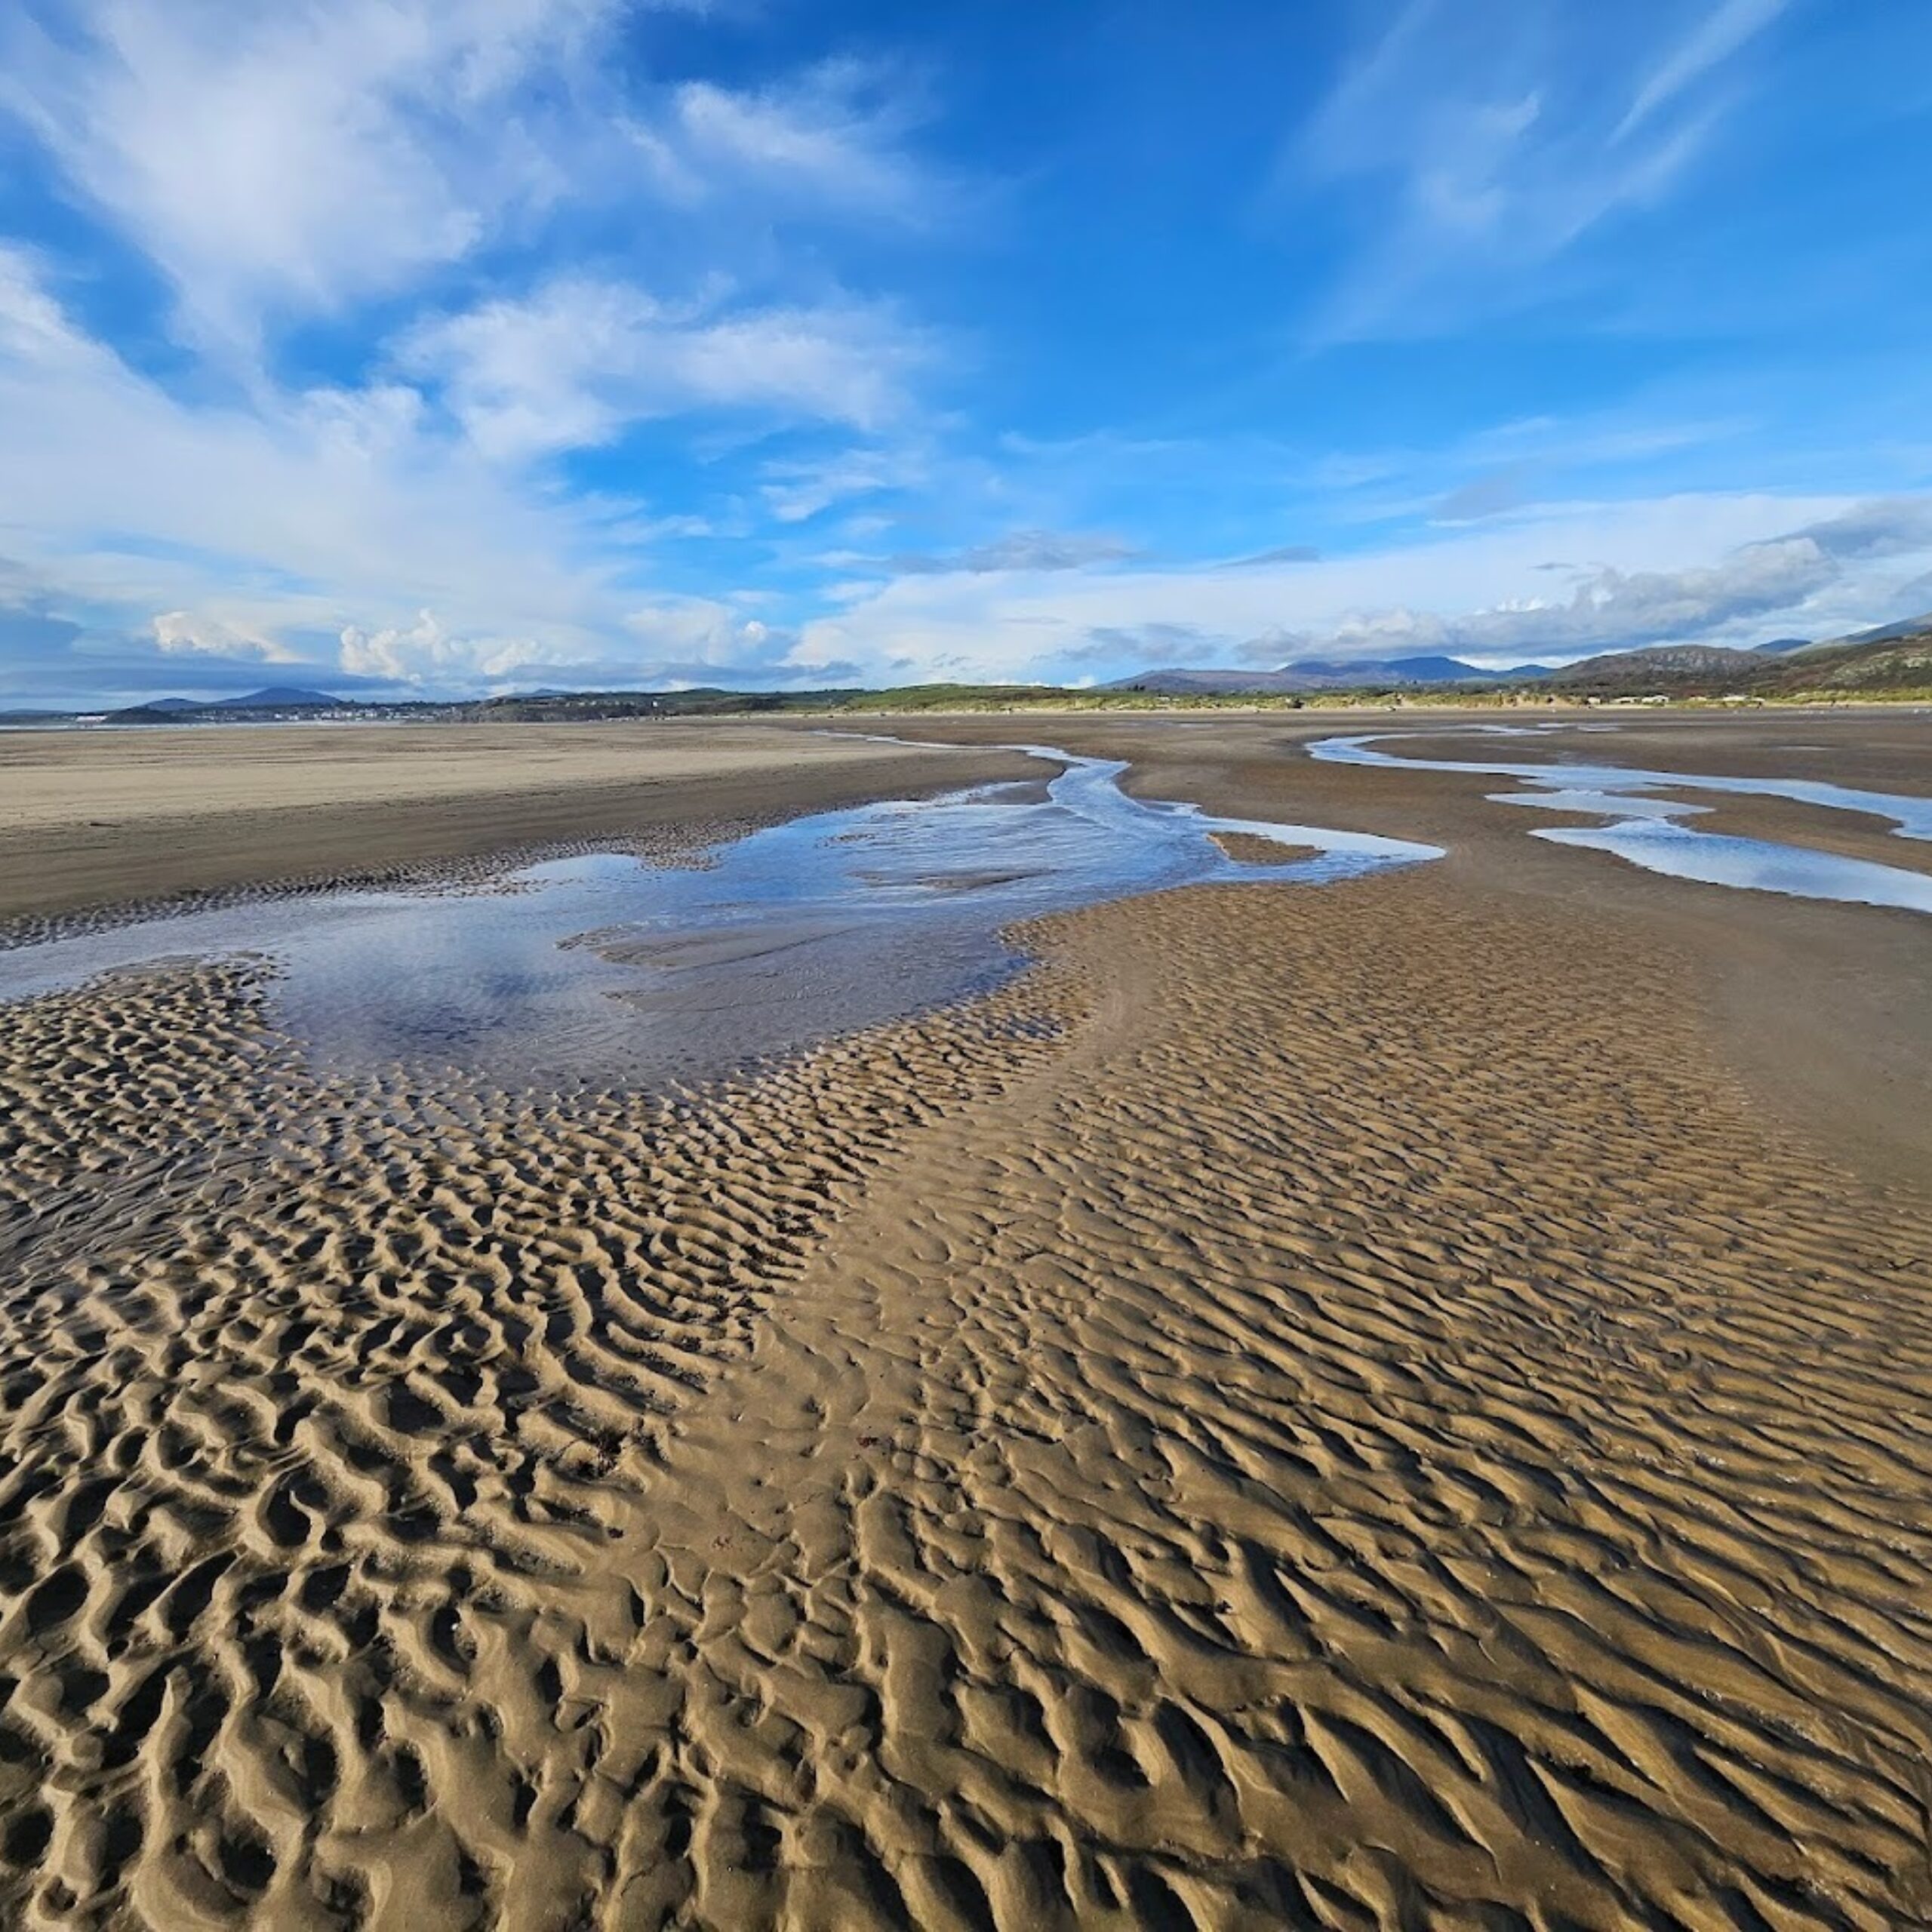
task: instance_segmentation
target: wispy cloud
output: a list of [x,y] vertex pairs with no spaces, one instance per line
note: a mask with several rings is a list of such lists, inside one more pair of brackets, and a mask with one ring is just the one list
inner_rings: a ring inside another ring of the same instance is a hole
[[1134,547],[1112,536],[1018,529],[986,543],[949,554],[901,553],[883,560],[884,568],[895,574],[992,574],[1072,571],[1123,560],[1136,554]]
[[902,77],[873,65],[848,60],[826,62],[781,85],[738,91],[709,82],[688,82],[675,89],[665,111],[650,122],[635,122],[632,132],[675,194],[696,201],[749,185],[763,198],[810,201],[815,208],[873,217],[883,214],[915,221],[937,215],[937,184],[931,169],[913,161],[904,143],[915,119]]
[[1722,69],[1780,11],[1786,0],[1733,0],[1672,9],[1678,34],[1642,36],[1655,11],[1550,9],[1512,0],[1475,9],[1444,0],[1410,0],[1386,29],[1361,51],[1292,151],[1286,180],[1320,192],[1360,197],[1368,241],[1318,312],[1312,332],[1321,340],[1451,330],[1476,314],[1548,294],[1537,272],[1608,220],[1656,206],[1668,195],[1712,141],[1736,91],[1716,86]]
[[1220,567],[1228,569],[1245,569],[1271,565],[1312,563],[1318,561],[1321,555],[1319,549],[1310,545],[1291,543],[1273,546],[1254,553],[1228,560]]
[[[459,260],[513,216],[595,174],[582,166],[587,128],[569,99],[586,49],[611,9],[608,0],[451,0],[431,8],[376,0],[288,0],[280,5],[78,0],[50,23],[30,0],[0,40],[0,98],[57,158],[71,183],[170,278],[183,310],[203,334],[251,344],[266,312],[332,311],[352,299],[396,289],[424,267]],[[534,94],[523,84],[540,71],[553,85]]]
[[909,444],[889,447],[856,447],[811,458],[774,458],[764,464],[758,492],[769,513],[783,525],[804,523],[834,506],[885,491],[908,489],[922,483],[928,473],[929,458],[918,448]]
[[1725,61],[1785,11],[1789,0],[1723,0],[1705,15],[1644,80],[1612,136],[1613,142],[1621,142],[1678,97]]
[[[850,297],[819,250],[774,255],[772,221],[924,220],[941,206],[940,180],[909,155],[917,90],[882,65],[823,60],[743,86],[620,73],[607,60],[620,26],[635,56],[657,0],[195,0],[158,9],[129,0],[33,0],[0,26],[0,105],[36,142],[85,221],[78,260],[0,243],[0,401],[12,449],[43,454],[0,464],[0,528],[30,581],[115,646],[184,669],[310,659],[323,641],[347,675],[418,680],[506,675],[521,663],[700,660],[688,635],[666,636],[655,555],[746,523],[750,506],[780,526],[917,466],[920,386],[937,343],[889,299]],[[812,456],[741,456],[714,481],[691,435],[661,438],[648,466],[699,479],[709,499],[659,509],[632,485],[584,485],[566,467],[675,417],[728,418],[747,451],[776,433],[811,429]],[[134,260],[171,292],[135,356],[101,323],[88,269]],[[584,249],[580,235],[618,217],[635,231],[624,246]],[[758,652],[760,633],[727,626],[705,648]],[[322,332],[330,376],[319,378],[306,331]]]

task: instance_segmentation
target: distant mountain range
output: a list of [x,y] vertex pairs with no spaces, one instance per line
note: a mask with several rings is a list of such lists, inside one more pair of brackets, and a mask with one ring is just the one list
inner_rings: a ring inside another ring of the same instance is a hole
[[1407,688],[1463,683],[1512,682],[1550,675],[1549,667],[1531,663],[1491,672],[1447,655],[1418,655],[1388,660],[1297,660],[1271,670],[1165,668],[1137,674],[1103,687],[1109,690],[1178,694],[1290,694],[1376,687]]
[[[1801,638],[1777,638],[1749,650],[1699,645],[1669,645],[1606,654],[1559,667],[1531,663],[1489,670],[1450,656],[1426,655],[1382,660],[1297,660],[1266,670],[1169,667],[1137,673],[1103,688],[1110,691],[1179,695],[1288,694],[1349,690],[1400,690],[1540,684],[1575,694],[1623,694],[1637,690],[1703,695],[1703,687],[1750,694],[1770,682],[1780,690],[1812,688],[1807,679],[1824,665],[1828,654],[1868,653],[1878,646],[1909,648],[1932,636],[1932,614],[1821,643]],[[1865,660],[1855,663],[1832,663],[1838,669],[1856,672]]]
[[122,721],[142,721],[155,715],[184,721],[198,714],[311,714],[332,710],[356,709],[353,703],[318,691],[291,687],[271,687],[242,696],[205,702],[175,696],[155,699],[108,715]]
[[[170,696],[104,714],[108,724],[161,724],[337,716],[436,721],[543,719],[553,721],[835,711],[869,712],[1016,709],[1093,701],[1097,695],[1241,696],[1354,692],[1456,693],[1535,689],[1571,698],[1867,697],[1932,699],[1932,614],[1818,642],[1781,637],[1749,650],[1684,645],[1608,653],[1559,668],[1534,663],[1489,671],[1451,656],[1422,655],[1383,660],[1299,660],[1266,670],[1172,668],[1149,671],[1102,688],[1100,694],[1041,686],[936,685],[888,689],[767,691],[705,688],[668,692],[549,691],[478,700],[352,700],[309,688],[272,687],[232,698],[205,702]],[[0,709],[0,724],[50,726],[101,721],[103,714]]]

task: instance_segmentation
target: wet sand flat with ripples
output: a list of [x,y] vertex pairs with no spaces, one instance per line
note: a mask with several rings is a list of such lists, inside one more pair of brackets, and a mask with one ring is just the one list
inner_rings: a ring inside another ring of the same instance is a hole
[[[1032,966],[987,994],[818,1044],[761,1072],[669,1095],[319,1069],[278,1026],[263,968],[177,963],[14,1005],[0,1041],[0,1915],[23,1925],[1897,1927],[1932,1919],[1932,1198],[1915,1183],[1909,1020],[1932,920],[1674,881],[1534,840],[1473,780],[1317,768],[1280,728],[1235,723],[1186,737],[1081,721],[1077,749],[1137,759],[1131,786],[1227,814],[1434,841],[1446,860],[1323,885],[1222,880],[1053,914],[1020,934]],[[1753,1057],[1768,1028],[1801,1066]],[[1863,1081],[1863,1137],[1836,1131]],[[1863,1079],[1868,1051],[1907,1086]]]

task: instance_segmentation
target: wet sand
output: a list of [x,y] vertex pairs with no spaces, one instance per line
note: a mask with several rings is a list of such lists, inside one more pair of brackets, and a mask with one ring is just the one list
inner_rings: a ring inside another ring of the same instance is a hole
[[56,921],[122,906],[398,881],[497,869],[517,857],[652,840],[675,843],[807,811],[1038,774],[1038,763],[1010,754],[930,751],[733,722],[682,727],[648,722],[624,724],[226,727],[0,733],[0,933],[45,931]]
[[1029,733],[1137,760],[1135,789],[1223,811],[1435,841],[1447,860],[1349,884],[1197,887],[1041,921],[1032,972],[986,1000],[820,1048],[775,1074],[674,1101],[320,1081],[269,1027],[249,968],[180,968],[32,1003],[0,1026],[0,1918],[21,1924],[475,1926],[1899,1927],[1932,1920],[1932,1199],[1913,1152],[1926,1110],[1867,1077],[1921,1065],[1932,921],[1684,884],[1534,840],[1477,779],[1312,765],[1295,726],[1067,720]]
[[[1494,725],[1494,711],[1448,718],[1257,715],[1201,722],[1183,716],[1055,719],[1057,741],[1075,752],[1134,759],[1125,788],[1140,796],[1187,798],[1208,809],[1421,839],[1447,848],[1442,866],[1468,904],[1512,908],[1546,923],[1555,974],[1576,949],[1567,923],[1575,912],[1600,912],[1687,958],[1679,998],[1698,1005],[1728,1063],[1749,1072],[1756,1103],[1780,1123],[1812,1136],[1825,1154],[1891,1183],[1924,1184],[1932,1169],[1932,921],[1912,912],[1820,903],[1649,875],[1607,854],[1554,850],[1527,834],[1563,817],[1491,802],[1487,794],[1521,789],[1513,780],[1477,774],[1346,768],[1309,761],[1303,748],[1315,738],[1384,729],[1418,734],[1400,746],[1404,757],[1574,759],[1663,771],[1801,777],[1918,797],[1932,794],[1932,709],[1902,708],[1568,717],[1558,731],[1521,740],[1439,731],[1441,724]],[[1923,870],[1926,846],[1876,830],[1869,819],[1764,798],[1684,792],[1715,809],[1697,825]],[[992,743],[1010,720],[901,720],[890,727],[909,737]],[[1535,712],[1509,722],[1546,723]],[[1416,970],[1426,984],[1426,948]]]

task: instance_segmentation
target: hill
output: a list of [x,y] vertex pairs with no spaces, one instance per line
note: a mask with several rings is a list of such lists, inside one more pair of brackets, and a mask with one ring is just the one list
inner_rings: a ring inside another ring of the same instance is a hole
[[1549,674],[1547,681],[1554,687],[1574,692],[1627,694],[1637,687],[1662,691],[1694,684],[1701,688],[1715,684],[1727,689],[1741,688],[1735,680],[1749,680],[1772,661],[1756,651],[1709,646],[1663,646],[1602,654],[1561,668]]
[[1904,625],[1887,626],[1880,634],[1826,642],[1777,660],[1761,673],[1752,688],[1755,694],[1789,699],[1806,696],[1932,699],[1932,617],[1924,617]]
[[1486,685],[1517,681],[1547,675],[1547,666],[1527,664],[1491,672],[1446,655],[1420,655],[1389,660],[1298,660],[1268,669],[1163,668],[1134,675],[1106,685],[1105,690],[1171,695],[1199,694],[1295,694],[1356,689],[1408,689],[1447,685]]
[[1566,667],[1550,678],[1551,687],[1567,694],[1608,697],[1657,694],[1681,697],[1750,697],[1764,698],[1932,696],[1932,614],[1834,640],[1799,645],[1784,640],[1746,652],[1690,645],[1608,654]]
[[1932,614],[1820,643],[1780,637],[1749,650],[1703,645],[1666,645],[1601,654],[1558,668],[1528,663],[1490,672],[1452,657],[1428,656],[1377,660],[1297,660],[1272,670],[1168,668],[1137,674],[1103,688],[1109,692],[1180,697],[1401,691],[1448,698],[1486,690],[1541,689],[1556,697],[1611,700],[1648,695],[1678,698],[1763,697],[1932,695]]
[[355,702],[318,691],[292,687],[270,687],[236,697],[205,701],[174,696],[152,699],[107,714],[112,722],[123,724],[185,723],[225,718],[313,714],[358,709]]
[[[317,691],[288,687],[270,687],[246,695],[214,701],[198,708],[227,712],[306,711],[355,708],[353,702]],[[165,707],[191,701],[163,700],[158,702]]]

